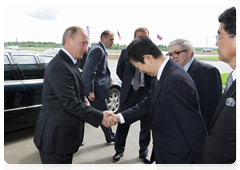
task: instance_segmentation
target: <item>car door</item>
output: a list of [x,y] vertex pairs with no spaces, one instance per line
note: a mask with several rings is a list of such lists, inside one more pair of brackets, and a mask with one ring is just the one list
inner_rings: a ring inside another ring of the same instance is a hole
[[42,105],[42,97],[43,79],[43,75],[42,68],[37,61],[35,54],[36,53],[13,53],[12,56],[14,62],[18,64],[21,70],[22,76],[23,74],[23,79],[22,81],[26,90],[26,99],[25,103],[26,109],[26,113],[25,122],[26,126],[35,125]]
[[26,115],[26,103],[25,105],[26,97],[26,92],[25,88],[17,71],[18,65],[14,64],[11,57],[8,53],[4,53],[4,131],[5,133],[10,131],[14,129],[18,126],[22,126],[24,124]]

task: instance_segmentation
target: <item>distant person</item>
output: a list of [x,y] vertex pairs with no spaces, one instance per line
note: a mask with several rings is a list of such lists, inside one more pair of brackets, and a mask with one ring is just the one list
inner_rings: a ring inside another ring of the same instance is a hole
[[[103,31],[100,37],[100,42],[93,47],[91,49],[88,54],[83,70],[82,76],[84,84],[85,90],[85,92],[88,97],[90,101],[91,106],[97,109],[102,111],[107,110],[109,110],[107,99],[108,92],[110,87],[112,84],[108,62],[107,57],[108,59],[108,54],[106,48],[111,48],[114,42],[114,35],[111,31],[107,30],[106,30],[104,31]],[[108,144],[115,140],[115,133],[113,133],[111,127],[109,128],[104,127],[106,126],[101,125],[101,127],[105,135],[105,138]]]
[[193,81],[186,71],[181,68],[181,66],[168,57],[165,58],[157,46],[147,37],[142,37],[133,41],[127,48],[126,57],[126,61],[130,61],[139,70],[153,77],[155,77],[152,83],[151,88],[147,96],[143,101],[132,107],[116,115],[112,115],[121,123],[130,124],[138,120],[147,114],[149,118],[150,129],[152,130],[153,144],[153,148],[151,162],[155,160],[157,164],[199,164],[201,161],[201,153],[206,133],[204,121],[200,113],[200,107],[197,90]]
[[[129,108],[142,101],[147,94],[150,89],[152,79],[149,75],[142,73],[130,63],[125,62],[127,48],[123,49],[119,58],[117,67],[116,71],[118,76],[122,82],[121,88],[120,105],[119,111],[121,112]],[[148,147],[150,140],[150,134],[148,114],[140,119],[140,123],[141,123],[140,127],[139,142],[140,149],[139,150],[139,157],[142,158],[144,163],[149,163],[150,161],[149,157],[147,156],[148,152]],[[130,126],[130,124],[121,124],[119,123],[117,128],[115,140],[115,150],[116,152],[112,159],[118,162],[123,153],[125,149],[126,140]],[[143,27],[140,27],[135,30],[134,35],[134,40],[140,36],[149,36],[149,32],[147,28]]]
[[218,36],[216,36],[216,45],[218,46],[219,60],[220,60],[228,64],[233,70],[229,76],[227,80],[226,87],[217,107],[212,120],[210,124],[206,138],[204,144],[202,156],[202,164],[233,164],[236,160],[236,7],[231,8],[227,9],[220,15],[218,19],[220,23],[218,31]]
[[194,47],[191,42],[185,39],[181,38],[173,41],[169,43],[168,48],[169,48],[169,52],[167,55],[174,61],[181,65],[188,73],[192,78],[195,83],[198,92],[200,103],[201,113],[206,124],[206,127],[209,127],[210,124],[214,113],[218,104],[220,98],[222,93],[222,82],[220,74],[218,69],[215,67],[209,64],[207,64],[198,60],[194,58]]
[[108,122],[112,125],[114,124],[111,119],[105,117],[106,113],[113,114],[110,110],[105,112],[99,111],[89,106],[89,103],[84,94],[84,89],[82,79],[79,71],[75,64],[87,50],[88,39],[85,31],[79,27],[73,26],[66,29],[63,35],[62,40],[63,47],[55,57],[49,63],[45,71],[42,98],[42,107],[37,122],[34,138],[34,142],[39,151],[42,163],[45,164],[72,164],[73,153],[77,152],[82,142],[84,133],[84,122],[87,122],[97,128],[101,123]]

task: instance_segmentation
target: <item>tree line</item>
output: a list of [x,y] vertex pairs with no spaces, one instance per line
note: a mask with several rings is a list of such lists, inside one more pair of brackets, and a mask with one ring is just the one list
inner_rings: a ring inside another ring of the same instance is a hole
[[[61,43],[49,42],[36,42],[32,41],[20,42],[14,41],[16,42],[4,42],[4,46],[11,46],[28,47],[43,47],[56,48],[62,46],[62,44]],[[117,44],[113,44],[111,48],[112,49],[119,50],[120,48],[120,50],[124,48],[127,48],[128,45],[124,44],[124,45]],[[158,48],[162,51],[167,51],[169,50],[167,46],[165,45],[157,45]],[[205,48],[200,47],[196,47],[195,50],[198,51],[203,51],[201,50]],[[91,47],[92,47],[96,44],[98,43],[91,43]],[[214,49],[213,47],[213,51],[216,51],[215,47]]]
[[[36,42],[32,41],[20,42],[14,41],[16,42],[4,42],[4,46],[11,46],[28,47],[43,47],[56,48],[62,46],[62,44],[61,43],[47,42]],[[111,48],[112,49],[117,49],[115,50],[120,49],[127,48],[128,45],[124,44],[124,45],[117,44],[113,44]],[[163,51],[168,51],[168,49],[166,45],[158,45],[158,48]],[[98,43],[91,43],[91,47],[92,47],[96,44]]]

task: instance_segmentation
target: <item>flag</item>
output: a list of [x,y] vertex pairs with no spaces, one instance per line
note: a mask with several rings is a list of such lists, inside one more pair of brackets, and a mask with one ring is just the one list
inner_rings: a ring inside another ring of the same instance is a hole
[[88,46],[91,47],[90,36],[90,27],[88,26],[86,26],[87,33],[88,39],[88,44],[89,42]]
[[119,39],[121,39],[119,31],[117,32],[119,33],[117,33],[119,37]]
[[162,40],[162,37],[157,34],[157,39]]

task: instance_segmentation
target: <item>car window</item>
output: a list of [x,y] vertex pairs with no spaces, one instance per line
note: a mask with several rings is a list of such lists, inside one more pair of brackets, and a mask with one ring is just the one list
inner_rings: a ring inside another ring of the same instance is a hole
[[13,58],[16,63],[18,63],[18,64],[22,71],[25,77],[25,79],[38,79],[42,78],[42,77],[39,71],[38,66],[34,57],[35,56],[27,55],[14,55]]
[[7,56],[5,54],[4,56],[4,81],[7,80],[14,80],[14,78],[11,66]]
[[39,56],[41,62],[45,63],[46,67],[49,63],[53,58],[54,57],[46,56]]

